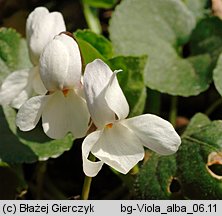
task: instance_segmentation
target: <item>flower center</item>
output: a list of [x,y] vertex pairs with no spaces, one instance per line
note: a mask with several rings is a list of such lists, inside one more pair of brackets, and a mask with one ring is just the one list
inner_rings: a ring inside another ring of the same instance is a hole
[[67,97],[69,90],[70,89],[63,89],[62,91],[65,97]]
[[112,128],[113,127],[113,123],[110,123],[105,126],[107,128]]

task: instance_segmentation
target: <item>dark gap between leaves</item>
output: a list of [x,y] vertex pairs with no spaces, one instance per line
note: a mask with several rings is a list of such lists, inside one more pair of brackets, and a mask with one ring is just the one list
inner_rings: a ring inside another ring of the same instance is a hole
[[169,189],[171,193],[178,193],[180,191],[181,187],[181,185],[178,179],[174,178],[173,178],[170,184]]

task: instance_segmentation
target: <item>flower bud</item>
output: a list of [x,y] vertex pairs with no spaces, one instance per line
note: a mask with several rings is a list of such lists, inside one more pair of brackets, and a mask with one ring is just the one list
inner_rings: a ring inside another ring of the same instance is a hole
[[61,32],[65,31],[66,29],[64,21],[62,14],[58,12],[54,12],[50,13],[47,8],[43,7],[38,7],[29,15],[26,24],[26,34],[28,45],[29,50],[30,58],[33,64],[33,65],[37,65],[39,60],[40,55],[43,50],[45,46],[53,37]]
[[75,40],[71,37],[65,34],[61,34],[56,36],[52,41],[47,44],[44,50],[41,55],[40,60],[40,75],[43,82],[47,90],[51,92],[58,90],[63,90],[75,88],[80,83],[82,66],[80,51],[78,45]]

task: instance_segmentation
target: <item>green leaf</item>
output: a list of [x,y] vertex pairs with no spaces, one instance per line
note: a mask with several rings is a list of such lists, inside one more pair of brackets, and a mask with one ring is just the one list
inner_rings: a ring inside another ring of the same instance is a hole
[[0,109],[0,120],[1,124],[0,131],[1,136],[0,155],[0,160],[10,163],[29,163],[34,162],[40,160],[46,160],[52,157],[54,158],[59,156],[65,151],[69,150],[72,146],[73,140],[72,136],[69,133],[64,139],[60,140],[53,140],[47,137],[42,130],[40,126],[37,127],[33,130],[29,132],[22,132],[17,129],[15,122],[16,113],[14,109],[8,107],[4,107],[4,110]]
[[81,39],[87,42],[97,50],[100,54],[106,58],[111,58],[113,55],[113,48],[111,42],[103,36],[95,33],[89,30],[77,30],[79,31],[75,32],[75,36],[79,39]]
[[219,93],[222,94],[222,87],[221,82],[222,78],[221,73],[221,66],[222,56],[220,55],[222,51],[222,43],[221,39],[222,35],[222,21],[216,17],[208,17],[200,22],[197,26],[193,33],[191,37],[190,49],[192,55],[196,55],[205,53],[211,56],[211,61],[208,67],[210,71],[213,71],[213,79],[216,87]]
[[[205,124],[201,127],[193,128],[193,133],[185,136],[183,136],[181,148],[179,150],[177,154],[178,176],[180,178],[184,193],[184,196],[191,199],[222,199],[222,159],[221,155],[222,151],[222,146],[221,142],[222,138],[222,121],[214,121],[207,124]],[[214,166],[216,166],[218,170],[213,170]]]
[[11,71],[4,61],[0,58],[0,83],[5,79],[8,74],[10,74]]
[[213,69],[214,68],[217,61],[217,59],[219,55],[222,51],[222,39],[221,41],[222,33],[222,21],[216,17],[208,17],[199,22],[197,26],[194,30],[191,36],[190,42],[190,46],[189,47],[192,55],[206,54],[210,54],[211,58],[212,58],[211,69]]
[[166,156],[160,156],[155,153],[147,152],[146,161],[136,179],[135,187],[136,193],[136,198],[151,199],[218,199],[222,199],[222,141],[222,121],[210,121],[206,115],[198,113],[191,119],[190,123],[182,137],[182,143],[178,151],[174,155]]
[[[190,124],[185,132],[182,137],[182,144],[177,154],[178,178],[180,178],[181,182],[183,188],[184,196],[190,199],[222,199],[222,174],[221,170],[222,166],[222,158],[221,156],[222,146],[221,142],[222,138],[222,121],[211,121],[204,114],[198,113],[191,120]],[[220,167],[220,173],[215,173],[211,170],[210,166],[215,164]]]
[[191,38],[191,53],[195,55],[198,54],[202,53],[206,53],[210,54],[212,61],[210,67],[211,70],[213,70],[213,78],[215,86],[219,93],[222,95],[222,53],[222,43],[221,39],[222,35],[222,21],[216,17],[210,17],[203,20],[198,24],[196,29],[194,31]]
[[196,18],[198,20],[202,19],[203,18],[206,13],[207,15],[208,9],[207,11],[208,0],[183,0],[183,1],[187,6]]
[[0,31],[0,58],[11,68],[12,68],[17,64],[18,60],[17,56],[19,48],[20,40],[21,39],[19,34],[14,30],[13,29],[1,28]]
[[[164,43],[168,42],[170,46],[171,45],[175,46],[184,44],[188,39],[191,32],[195,26],[195,19],[192,14],[187,8],[181,1],[173,0],[164,0],[166,1],[158,0],[154,1],[150,0],[123,0],[119,6],[117,6],[115,11],[112,17],[110,31],[111,35],[111,39],[114,40],[114,46],[122,51],[127,51],[132,47],[125,47],[125,42],[133,42],[137,44],[138,42],[147,43],[151,47],[151,42],[155,42],[154,46],[162,39]],[[150,39],[153,40],[149,43],[148,43]],[[121,47],[120,40],[121,39],[122,46]]]
[[83,2],[83,11],[86,22],[88,26],[88,28],[89,28],[94,32],[98,34],[100,34],[102,31],[102,29],[99,17],[99,9],[98,9],[94,7],[92,7],[87,4]]
[[208,88],[212,80],[212,74],[208,71],[210,71],[211,58],[210,55],[206,54],[202,54],[204,55],[198,55],[187,58],[188,62],[191,64],[193,69],[196,74],[197,78],[196,79],[196,83],[195,81],[191,82],[193,83],[193,88],[196,87],[197,89],[200,88],[202,89],[200,91],[204,90]]
[[28,50],[27,43],[25,39],[23,37],[20,41],[18,53],[17,57],[18,59],[18,63],[15,68],[17,70],[27,68],[29,68],[33,67],[32,63],[30,61]]
[[27,46],[25,40],[21,38],[21,37],[15,30],[11,29],[4,28],[0,28],[0,80],[2,80],[12,71],[21,69],[31,67],[31,64],[29,60],[28,51]]
[[99,8],[103,8],[108,9],[114,7],[114,6],[117,2],[117,0],[83,0],[84,3],[89,5],[93,7]]
[[147,60],[147,56],[135,57],[130,56],[126,57],[124,56],[120,56],[109,60],[110,65],[112,70],[116,70],[120,69],[124,70],[122,72],[118,73],[118,80],[123,91],[126,97],[130,107],[130,116],[134,116],[142,114],[143,112],[146,100],[146,88],[144,82],[144,70]]
[[222,55],[221,53],[218,59],[216,67],[214,69],[213,74],[213,78],[215,86],[217,90],[220,94],[221,96],[222,94]]
[[195,130],[199,130],[199,128],[203,127],[205,125],[209,124],[211,122],[209,118],[205,115],[201,113],[197,113],[190,121],[190,122],[185,131],[183,135],[187,135],[192,134]]
[[[185,5],[181,1],[173,0],[165,0],[167,1],[158,0],[154,1],[150,0],[125,0],[118,6],[113,14],[110,27],[110,36],[113,43],[115,52],[122,55],[138,55],[147,54],[149,57],[149,62],[145,69],[145,81],[147,86],[158,91],[175,95],[187,96],[196,95],[205,90],[209,87],[210,77],[207,70],[202,67],[198,68],[194,66],[191,62],[182,58],[176,53],[181,51],[181,46],[187,42],[192,31],[195,26],[195,18]],[[207,57],[203,56],[202,63]]]
[[91,45],[91,44],[84,40],[79,38],[76,38],[77,41],[81,51],[81,53],[83,60],[83,70],[86,65],[87,64],[98,58],[104,61],[105,63],[106,61],[106,59],[100,54],[98,50]]
[[148,156],[148,160],[147,161],[142,167],[136,179],[135,186],[135,194],[137,199],[175,199],[175,194],[171,190],[171,184],[174,179],[174,177],[176,174],[176,160],[174,156],[172,156],[162,157],[154,153],[150,153]]

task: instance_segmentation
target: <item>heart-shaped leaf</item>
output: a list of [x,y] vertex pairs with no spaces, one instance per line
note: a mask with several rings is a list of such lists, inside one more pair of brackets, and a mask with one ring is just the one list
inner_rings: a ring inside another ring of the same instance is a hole
[[[150,0],[125,0],[118,6],[113,14],[110,27],[110,37],[114,45],[114,49],[117,54],[130,55],[138,55],[147,54],[149,57],[149,62],[145,69],[145,81],[147,86],[158,91],[171,94],[185,96],[196,95],[205,90],[209,87],[209,78],[208,70],[195,67],[191,62],[186,59],[184,59],[177,53],[181,51],[181,46],[185,44],[188,40],[192,31],[195,26],[195,18],[191,12],[182,1],[172,0],[158,0],[154,1]],[[201,57],[206,58],[206,56],[198,56],[199,60]]]

